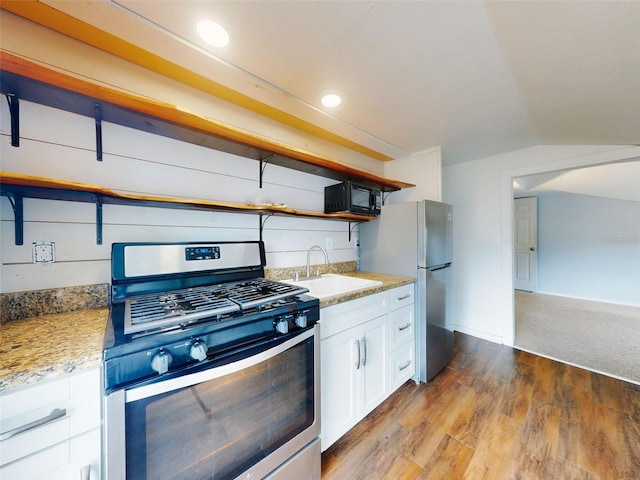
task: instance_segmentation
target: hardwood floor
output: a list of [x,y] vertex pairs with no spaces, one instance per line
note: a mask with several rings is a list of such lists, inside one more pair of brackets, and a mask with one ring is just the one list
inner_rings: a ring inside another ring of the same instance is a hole
[[586,479],[640,479],[640,387],[508,347],[456,333],[454,357],[449,366],[430,383],[417,385],[409,381],[322,455],[322,480],[345,479],[448,479]]

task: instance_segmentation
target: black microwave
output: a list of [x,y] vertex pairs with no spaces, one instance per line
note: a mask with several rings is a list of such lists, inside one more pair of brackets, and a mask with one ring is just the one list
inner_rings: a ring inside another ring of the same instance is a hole
[[357,214],[372,215],[376,215],[380,214],[382,201],[382,195],[381,190],[354,183],[350,181],[346,181],[338,184],[325,187],[325,213],[346,212]]

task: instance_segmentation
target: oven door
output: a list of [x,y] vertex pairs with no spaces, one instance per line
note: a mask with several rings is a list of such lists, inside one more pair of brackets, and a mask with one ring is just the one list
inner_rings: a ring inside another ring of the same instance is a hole
[[[317,325],[276,346],[234,362],[151,384],[117,391],[105,397],[105,465],[107,479],[207,479],[262,478],[292,459],[302,458],[309,462],[309,455],[295,455],[318,437],[320,431],[319,406],[319,337]],[[319,478],[319,448],[312,458],[314,465],[308,465],[309,478]]]

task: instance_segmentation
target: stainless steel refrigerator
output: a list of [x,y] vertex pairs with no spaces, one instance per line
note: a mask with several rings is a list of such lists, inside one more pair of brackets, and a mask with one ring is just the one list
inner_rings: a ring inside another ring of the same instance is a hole
[[360,270],[416,277],[416,353],[418,365],[419,381],[428,382],[447,365],[453,354],[453,330],[447,316],[447,296],[450,292],[452,265],[452,234],[453,210],[451,205],[426,200],[383,206],[379,219],[360,224]]

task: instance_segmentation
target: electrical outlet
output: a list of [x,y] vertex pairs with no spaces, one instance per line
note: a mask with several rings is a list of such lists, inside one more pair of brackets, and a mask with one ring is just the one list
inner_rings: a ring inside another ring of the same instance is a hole
[[333,237],[325,237],[325,246],[326,250],[333,250]]
[[41,265],[51,264],[55,262],[55,243],[53,242],[39,241],[41,242],[33,242],[33,263]]

